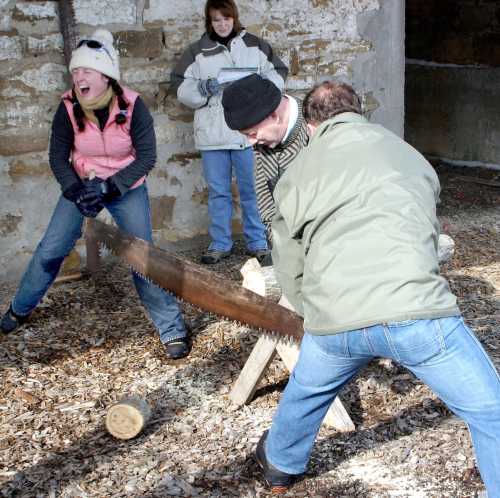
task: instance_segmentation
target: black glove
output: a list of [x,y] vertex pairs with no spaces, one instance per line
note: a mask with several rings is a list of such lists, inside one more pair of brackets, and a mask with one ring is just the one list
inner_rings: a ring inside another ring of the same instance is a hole
[[120,191],[110,176],[106,181],[98,177],[96,177],[91,180],[86,180],[83,182],[84,188],[85,193],[89,195],[89,199],[93,196],[102,204],[103,202],[111,200],[117,196],[121,195]]
[[75,204],[83,216],[93,218],[95,218],[104,207],[100,198],[96,196],[93,192],[85,192],[85,189],[76,201]]
[[79,179],[78,182],[71,184],[71,186],[65,189],[62,193],[64,197],[70,201],[75,203],[83,192],[84,188],[83,184]]
[[221,89],[221,85],[219,84],[218,80],[214,78],[209,78],[211,79],[201,80],[198,84],[198,88],[200,92],[203,96],[208,97],[215,95],[219,93]]
[[113,175],[112,177],[107,178],[103,184],[101,184],[101,189],[104,193],[104,196],[105,200],[111,200],[117,197],[121,196],[121,192],[117,185],[116,184],[113,179]]
[[[96,217],[101,210],[103,209],[102,194],[89,187],[83,182],[79,180],[63,191],[63,196],[70,201],[74,203],[84,217]],[[101,182],[103,180],[97,179]]]
[[98,198],[94,194],[86,192],[85,185],[80,180],[63,191],[63,196],[70,201],[74,203],[84,217],[96,217],[97,215],[103,207]]

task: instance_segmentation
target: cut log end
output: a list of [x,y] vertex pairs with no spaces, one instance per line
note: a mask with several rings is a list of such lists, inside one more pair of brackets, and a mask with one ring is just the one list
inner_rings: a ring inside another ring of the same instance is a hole
[[136,437],[143,429],[147,423],[151,415],[151,409],[148,403],[140,397],[125,398],[109,408],[106,417],[105,425],[109,433],[118,439],[127,440]]
[[283,294],[275,276],[273,267],[261,267],[256,258],[252,258],[246,262],[240,271],[243,277],[243,287],[252,291],[255,293],[265,297],[273,302],[277,303]]

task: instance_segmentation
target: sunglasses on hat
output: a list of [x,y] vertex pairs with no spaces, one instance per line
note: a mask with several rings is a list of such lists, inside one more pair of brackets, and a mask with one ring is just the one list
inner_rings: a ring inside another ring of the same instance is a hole
[[83,39],[78,43],[77,48],[79,48],[84,45],[92,49],[105,52],[111,60],[113,62],[115,61],[114,60],[111,54],[105,46],[100,42],[96,40],[87,39]]

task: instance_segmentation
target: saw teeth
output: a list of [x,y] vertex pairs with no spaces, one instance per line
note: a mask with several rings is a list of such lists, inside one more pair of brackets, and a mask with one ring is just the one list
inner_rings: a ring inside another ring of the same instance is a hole
[[[261,334],[266,334],[274,338],[285,341],[289,344],[300,342],[300,338],[293,335],[289,335],[285,332],[278,332],[274,330],[269,330],[254,326],[244,323],[239,320],[233,320],[226,316],[223,316],[196,305],[187,302],[169,290],[163,288],[163,286],[155,282],[150,276],[146,276],[142,273],[134,269],[133,265],[126,262],[126,257],[122,255],[123,247],[123,243],[114,239],[115,235],[113,232],[114,227],[109,227],[98,221],[97,224],[98,229],[94,231],[94,236],[97,241],[99,249],[99,253],[102,255],[101,251],[105,251],[121,259],[132,273],[138,276],[149,284],[162,289],[179,301],[184,304],[189,304],[201,314],[205,314],[216,315],[222,320],[234,323],[239,327],[247,327]],[[127,238],[126,242],[130,242]]]

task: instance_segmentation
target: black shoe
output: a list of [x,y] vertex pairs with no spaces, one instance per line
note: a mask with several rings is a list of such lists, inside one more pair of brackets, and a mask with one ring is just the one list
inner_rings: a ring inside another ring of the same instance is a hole
[[8,310],[3,316],[0,322],[0,329],[5,335],[14,331],[24,323],[26,322],[30,315],[25,316],[21,316],[14,313],[12,309],[11,304]]
[[190,342],[188,337],[184,337],[180,338],[174,339],[164,343],[167,356],[171,359],[180,359],[185,357],[189,354],[190,350]]
[[265,481],[270,488],[273,494],[279,494],[286,493],[289,489],[292,486],[299,476],[297,475],[290,474],[280,471],[269,463],[265,454],[264,444],[267,437],[268,431],[265,431],[259,441],[255,453],[256,459],[263,472]]
[[272,266],[271,253],[272,252],[268,249],[261,249],[257,250],[247,250],[247,254],[257,259],[259,263],[263,266]]
[[231,254],[231,250],[227,251],[208,250],[205,254],[202,255],[201,260],[200,260],[202,264],[215,264],[219,262],[223,259],[229,257]]

